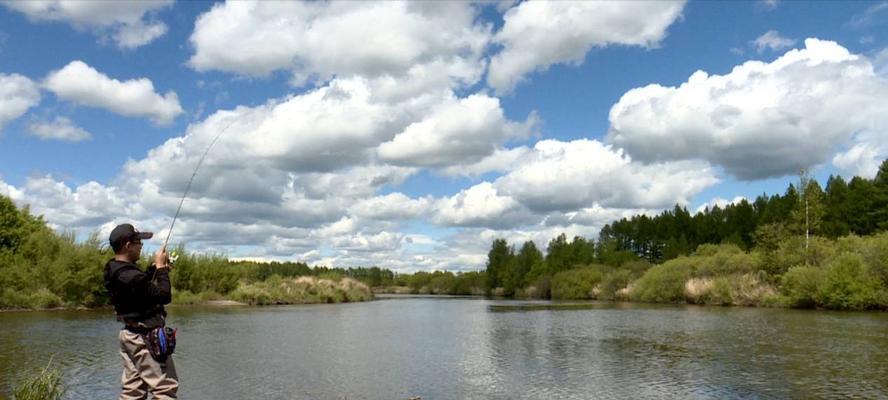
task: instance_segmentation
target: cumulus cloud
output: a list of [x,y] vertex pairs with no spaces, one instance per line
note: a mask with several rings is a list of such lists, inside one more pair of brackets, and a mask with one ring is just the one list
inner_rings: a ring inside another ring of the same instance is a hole
[[726,172],[740,179],[749,180],[793,174],[801,169],[828,161],[837,148],[854,137],[874,143],[888,132],[883,104],[888,104],[888,81],[876,74],[869,59],[853,54],[835,42],[807,38],[804,49],[791,50],[771,63],[750,61],[738,66],[726,75],[710,75],[700,70],[678,87],[666,87],[656,84],[630,90],[610,110],[609,141],[627,150],[634,159],[645,162],[669,160],[702,159],[724,168]]
[[509,149],[497,148],[493,153],[473,164],[461,164],[448,167],[441,170],[442,174],[449,175],[478,176],[490,172],[506,172],[525,162],[532,152],[528,147],[522,146]]
[[23,115],[26,111],[40,102],[40,93],[36,84],[27,77],[17,74],[6,74],[0,73],[0,129],[1,131],[5,124]]
[[29,133],[44,140],[59,140],[73,142],[77,142],[91,139],[92,135],[84,129],[77,126],[67,117],[59,116],[50,121],[40,120],[34,121],[28,125]]
[[481,182],[450,197],[440,199],[435,203],[435,223],[453,226],[515,228],[539,223],[551,216],[554,221],[574,223],[589,221],[589,210],[607,209],[656,209],[670,207],[677,203],[686,205],[695,194],[718,182],[714,171],[705,162],[681,161],[646,165],[635,163],[621,151],[593,140],[578,140],[570,142],[544,140],[537,143],[514,169],[492,182]]
[[517,138],[529,136],[537,122],[534,114],[523,124],[514,123],[505,118],[498,99],[481,94],[476,94],[463,99],[456,99],[454,95],[437,107],[422,120],[411,124],[389,141],[379,145],[379,155],[382,160],[398,165],[413,166],[439,167],[463,164],[473,164],[492,154],[498,145],[508,138]]
[[157,124],[169,124],[183,112],[175,92],[170,91],[163,95],[156,93],[152,81],[146,78],[141,78],[122,81],[111,78],[83,62],[78,60],[70,63],[63,68],[48,74],[43,85],[62,99],[88,106],[103,108],[125,116],[149,117]]
[[118,47],[126,49],[133,49],[149,43],[166,33],[168,29],[165,23],[156,20],[154,14],[172,5],[174,0],[140,1],[88,1],[66,0],[43,0],[41,1],[5,1],[0,4],[24,14],[34,21],[55,21],[67,23],[76,29],[93,31],[102,38],[113,40]]
[[854,175],[870,179],[874,178],[878,171],[880,165],[888,154],[888,149],[883,145],[872,143],[857,143],[847,150],[839,153],[834,156],[832,160],[833,165],[846,174]]
[[29,205],[32,213],[36,215],[44,215],[51,227],[56,229],[85,228],[93,229],[103,223],[118,216],[125,215],[130,208],[122,196],[118,196],[115,188],[104,186],[96,182],[92,181],[72,189],[63,182],[57,180],[50,175],[29,177],[22,188],[17,188],[4,184],[0,184],[0,192],[7,191],[20,206]]
[[349,212],[354,215],[360,218],[389,221],[422,217],[426,213],[429,211],[430,201],[426,198],[414,199],[410,198],[402,193],[391,193],[386,195],[363,199],[349,207]]
[[676,203],[686,204],[695,195],[704,189],[718,182],[715,173],[707,163],[695,161],[681,161],[657,163],[646,165],[634,162],[622,151],[596,141],[583,139],[567,142],[552,140],[541,140],[534,146],[532,159],[496,180],[498,191],[516,199],[529,208],[538,211],[569,211],[590,207],[596,203],[606,207],[631,208],[661,208],[670,207]]
[[776,30],[769,30],[754,40],[752,43],[758,52],[761,53],[767,49],[773,51],[781,50],[793,46],[796,42],[795,40],[783,37]]
[[394,84],[411,87],[415,90],[428,89],[431,84],[470,84],[479,80],[485,66],[482,56],[490,36],[491,25],[476,23],[478,8],[469,2],[256,2],[231,1],[215,6],[197,19],[190,41],[195,52],[187,63],[198,71],[219,70],[254,76],[266,76],[275,71],[284,70],[293,74],[294,83],[300,85],[310,79],[326,80],[332,77],[360,76],[380,79],[380,85],[393,89]]
[[483,182],[460,192],[454,196],[437,201],[434,208],[436,212],[434,219],[436,223],[453,226],[483,226],[509,228],[524,225],[535,220],[534,216],[522,205],[514,199],[508,196],[500,195],[492,183],[488,182]]
[[581,64],[587,52],[593,48],[611,45],[639,46],[649,48],[658,46],[665,36],[667,28],[681,16],[685,1],[639,1],[619,2],[597,1],[576,2],[556,1],[527,1],[519,4],[505,13],[503,29],[495,35],[494,42],[502,46],[502,50],[491,59],[487,80],[489,85],[501,93],[510,91],[526,74],[538,70],[544,70],[553,64],[564,63]]

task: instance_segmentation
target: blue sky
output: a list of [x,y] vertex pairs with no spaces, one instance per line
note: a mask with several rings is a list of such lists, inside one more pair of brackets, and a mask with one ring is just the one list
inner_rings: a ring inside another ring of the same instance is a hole
[[199,172],[171,241],[196,250],[222,252],[236,258],[296,260],[339,266],[378,265],[398,270],[481,269],[492,238],[505,237],[513,243],[534,239],[540,247],[559,232],[592,237],[610,220],[682,204],[693,210],[706,204],[783,191],[800,168],[810,168],[821,183],[831,174],[871,176],[888,153],[888,2],[624,2],[348,3],[74,2],[0,2],[0,193],[43,215],[55,229],[106,235],[116,223],[127,221],[164,235],[191,171],[212,138],[229,126]]

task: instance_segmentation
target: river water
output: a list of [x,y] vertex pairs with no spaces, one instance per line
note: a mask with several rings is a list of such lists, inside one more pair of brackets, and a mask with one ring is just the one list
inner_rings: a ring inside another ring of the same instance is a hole
[[[594,303],[566,307],[559,303],[487,300],[474,298],[388,297],[368,303],[258,307],[171,307],[169,323],[179,328],[176,362],[181,382],[181,399],[423,399],[770,398],[888,398],[888,314],[741,308]],[[62,369],[67,388],[66,399],[116,399],[122,365],[116,342],[118,326],[109,311],[0,312],[0,398],[10,398],[11,385],[49,361]]]

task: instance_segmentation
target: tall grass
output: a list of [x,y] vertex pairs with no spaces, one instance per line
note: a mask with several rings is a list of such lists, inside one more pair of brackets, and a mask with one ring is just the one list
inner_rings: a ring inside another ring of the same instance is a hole
[[61,399],[65,391],[60,371],[56,368],[52,366],[52,359],[38,374],[19,383],[13,390],[13,399],[18,400],[54,400]]
[[250,283],[242,283],[229,295],[230,299],[253,305],[286,304],[329,303],[364,301],[371,299],[373,295],[368,286],[351,278],[343,278],[338,281],[305,276],[294,279],[273,276],[265,281]]

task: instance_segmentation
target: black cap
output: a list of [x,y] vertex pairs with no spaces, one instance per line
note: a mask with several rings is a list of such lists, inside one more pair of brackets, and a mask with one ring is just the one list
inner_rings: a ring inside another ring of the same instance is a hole
[[124,244],[137,238],[140,239],[149,239],[153,237],[153,233],[149,232],[139,232],[130,224],[120,224],[111,231],[109,238],[109,242],[112,248],[118,248]]

